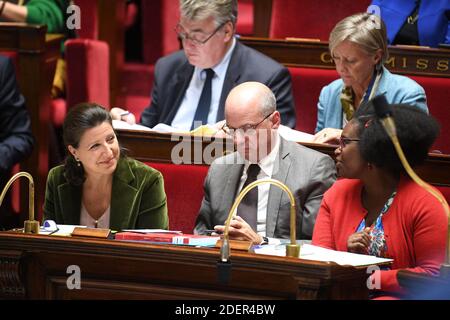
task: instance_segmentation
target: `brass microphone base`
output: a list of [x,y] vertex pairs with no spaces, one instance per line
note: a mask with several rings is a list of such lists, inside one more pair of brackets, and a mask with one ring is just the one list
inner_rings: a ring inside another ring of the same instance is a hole
[[300,245],[298,244],[287,244],[286,247],[286,256],[290,257],[294,257],[299,258],[300,254]]
[[33,220],[26,220],[24,223],[24,233],[37,234],[39,234],[39,227],[40,229],[39,221]]

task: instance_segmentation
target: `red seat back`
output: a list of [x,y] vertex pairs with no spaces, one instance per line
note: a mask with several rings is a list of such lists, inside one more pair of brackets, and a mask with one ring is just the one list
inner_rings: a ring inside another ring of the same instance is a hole
[[151,1],[141,1],[141,18],[143,57],[144,63],[149,64],[155,63],[157,59],[179,49],[179,43],[174,29],[179,19],[179,0],[153,0]]
[[283,38],[290,37],[313,38],[328,41],[330,32],[337,23],[344,18],[353,14],[366,11],[371,1],[369,0],[344,0],[329,2],[331,1],[303,0],[273,0],[271,22],[269,34],[269,38]]
[[[313,133],[317,122],[317,105],[321,89],[339,77],[335,70],[310,68],[290,67],[289,69],[292,79],[293,93],[295,101],[297,121],[296,129],[304,132]],[[423,86],[427,96],[427,101],[430,113],[437,119],[441,126],[441,130],[440,134],[431,150],[438,150],[445,154],[450,154],[450,143],[449,145],[450,128],[447,119],[450,119],[450,79],[446,78],[437,78],[421,76],[409,76]]]
[[445,154],[450,154],[450,124],[448,120],[450,119],[450,78],[443,78],[419,76],[409,76],[419,83],[424,89],[426,93],[428,106],[430,114],[434,116],[440,124],[441,127],[440,134],[432,148],[434,150],[438,150]]
[[81,28],[77,30],[77,35],[79,38],[94,39],[98,39],[99,30],[98,29],[98,18],[97,20],[98,12],[98,0],[75,0],[74,3],[80,7],[81,15]]
[[147,162],[146,164],[161,172],[164,178],[164,183],[167,200],[169,219],[169,226],[170,230],[180,230],[184,233],[193,233],[193,229],[195,225],[195,221],[199,211],[203,197],[203,185],[209,166],[203,165],[178,165],[167,163],[163,163]]
[[252,36],[254,31],[253,27],[254,23],[254,18],[253,13],[254,9],[253,0],[238,0],[238,18],[236,28],[236,33],[242,36]]
[[71,39],[66,42],[67,78],[67,104],[70,107],[78,103],[87,101],[91,102],[95,102],[105,107],[109,108],[109,49],[107,43],[102,41],[87,39]]
[[292,79],[293,92],[296,109],[296,129],[308,133],[314,133],[317,121],[317,105],[321,89],[339,77],[337,73],[334,69],[318,69],[310,68],[290,67],[289,69]]

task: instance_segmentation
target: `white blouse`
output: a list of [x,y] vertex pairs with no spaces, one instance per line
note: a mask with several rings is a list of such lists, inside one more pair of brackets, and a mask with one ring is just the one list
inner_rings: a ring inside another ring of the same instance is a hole
[[97,220],[94,219],[88,212],[83,203],[81,203],[80,225],[88,227],[97,228],[102,228],[109,229],[110,227],[110,206],[109,206],[101,217]]

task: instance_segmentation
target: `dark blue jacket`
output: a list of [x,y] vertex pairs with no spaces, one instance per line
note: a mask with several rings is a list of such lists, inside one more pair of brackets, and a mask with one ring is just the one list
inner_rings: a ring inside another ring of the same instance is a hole
[[[281,123],[294,129],[296,120],[291,78],[288,69],[263,54],[236,41],[236,45],[232,54],[222,89],[216,121],[224,120],[224,109],[225,101],[231,89],[244,82],[251,81],[258,81],[269,87],[276,96],[277,108],[281,116]],[[191,80],[194,70],[194,66],[190,65],[182,50],[159,59],[155,67],[155,79],[153,87],[151,105],[144,110],[141,116],[141,124],[150,127],[154,126],[159,123],[171,124],[181,104],[183,98]]]
[[18,85],[16,79],[14,68],[10,58],[0,55],[0,174],[4,174],[10,170],[15,164],[21,161],[31,153],[34,141],[31,129],[31,121],[27,110],[25,106],[25,98],[20,94]]
[[[450,0],[422,0],[419,8],[418,17],[418,22],[419,44],[423,46],[437,47],[441,43],[450,44]],[[416,1],[410,0],[373,0],[371,5],[376,5],[380,7],[381,13],[381,17],[386,24],[387,30],[388,42],[392,43],[398,33],[409,15],[411,14],[414,9]]]

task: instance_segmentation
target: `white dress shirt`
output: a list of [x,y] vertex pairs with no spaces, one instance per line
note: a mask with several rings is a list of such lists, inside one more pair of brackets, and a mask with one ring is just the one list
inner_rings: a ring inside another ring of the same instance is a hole
[[[190,131],[191,127],[204,85],[206,77],[206,71],[195,66],[192,78],[184,96],[181,104],[171,124],[172,127],[182,130]],[[236,44],[236,39],[233,38],[231,46],[220,63],[212,68],[215,73],[212,82],[211,103],[207,123],[210,124],[215,124],[217,121],[217,117],[222,89],[226,75],[227,70],[230,62],[231,56]]]
[[[257,221],[257,228],[256,232],[262,236],[266,236],[266,230],[267,208],[268,204],[269,192],[271,184],[266,184],[258,185],[258,198]],[[271,178],[273,173],[274,165],[278,155],[280,146],[280,140],[278,132],[274,137],[275,139],[275,146],[267,156],[260,160],[258,164],[261,169],[258,175],[257,174],[257,179]],[[249,161],[245,160],[243,173],[241,177],[239,186],[238,190],[241,191],[244,184],[247,178],[247,170],[251,163]]]

